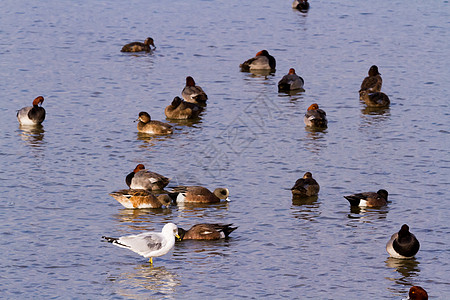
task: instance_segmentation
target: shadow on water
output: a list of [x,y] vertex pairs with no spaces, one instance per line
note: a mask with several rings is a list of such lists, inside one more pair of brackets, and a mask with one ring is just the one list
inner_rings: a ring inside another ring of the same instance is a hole
[[398,276],[394,277],[386,277],[387,280],[392,281],[399,285],[399,289],[403,286],[412,286],[414,282],[414,278],[418,276],[420,272],[419,263],[415,258],[411,259],[400,259],[389,257],[385,262],[387,267],[394,269],[398,272]]
[[321,149],[326,147],[326,139],[325,139],[327,132],[327,128],[318,128],[307,126],[305,126],[306,136],[307,139],[304,142],[305,148],[310,151],[314,153],[319,153]]
[[176,273],[168,270],[163,266],[153,267],[147,263],[134,267],[133,271],[120,274],[117,278],[109,278],[110,282],[114,282],[116,293],[124,297],[134,299],[142,299],[144,294],[146,295],[146,299],[155,297],[159,299],[170,298],[176,291],[176,287],[180,285],[181,281]]
[[20,135],[21,139],[25,142],[32,147],[37,147],[37,148],[45,144],[44,137],[44,133],[45,131],[42,125],[36,125],[32,126],[32,125],[27,126],[25,125],[19,125]]

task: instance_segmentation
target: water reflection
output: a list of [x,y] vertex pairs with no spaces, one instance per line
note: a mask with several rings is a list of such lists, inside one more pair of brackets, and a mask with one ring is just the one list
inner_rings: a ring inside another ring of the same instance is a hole
[[290,96],[290,100],[297,100],[304,97],[302,97],[305,91],[303,88],[301,89],[287,91],[279,92],[278,96],[281,97],[285,97]]
[[[390,115],[390,108],[388,107],[371,107],[367,106],[361,110],[362,114],[365,115],[381,116],[386,115],[385,117],[391,116]],[[387,118],[383,118],[381,119],[385,119]]]
[[140,147],[146,148],[149,147],[155,146],[158,141],[163,141],[171,138],[171,135],[153,135],[145,133],[139,132],[137,132],[137,140],[144,142]]
[[361,221],[365,223],[369,223],[378,220],[386,219],[388,211],[388,207],[376,208],[369,208],[354,206],[350,206],[350,213],[348,214],[348,218],[351,219],[355,219]]
[[309,221],[315,220],[317,218],[321,215],[321,211],[319,210],[320,206],[320,202],[318,202],[318,196],[304,197],[292,196],[292,205],[296,207],[292,209],[294,217]]
[[193,119],[179,120],[166,118],[166,120],[172,123],[174,123],[181,126],[194,127],[198,127],[194,125],[201,124],[202,124],[202,115],[205,111],[204,109],[200,114],[198,118]]
[[[113,217],[117,222],[122,224],[127,227],[139,231],[160,231],[162,227],[161,226],[161,220],[159,219],[155,221],[155,216],[171,216],[171,212],[172,212],[170,208],[161,208],[157,209],[120,209],[117,214],[114,214]],[[146,225],[144,229],[142,224],[148,224],[148,226]],[[152,225],[156,222],[155,226]]]
[[326,147],[325,139],[327,131],[327,128],[316,128],[308,126],[305,126],[306,135],[307,139],[306,138],[305,145],[306,149],[314,153],[319,153],[321,149]]
[[45,143],[44,140],[44,129],[42,125],[19,125],[21,139],[28,144],[33,147],[39,147]]
[[275,71],[271,70],[251,70],[249,71],[242,71],[240,72],[247,73],[248,73],[250,78],[255,77],[264,77],[267,79],[268,76],[275,76]]
[[[118,278],[113,280],[117,286],[117,293],[124,297],[134,299],[148,299],[154,297],[158,299],[167,298],[172,298],[172,295],[176,292],[176,287],[180,285],[181,281],[176,273],[169,271],[165,266],[155,267],[151,267],[150,264],[144,264],[142,265],[136,266],[132,272],[125,272],[119,275]],[[154,293],[149,295],[149,291]]]
[[387,280],[395,282],[397,284],[405,286],[412,286],[415,277],[417,277],[420,272],[419,263],[415,258],[411,259],[400,259],[389,257],[385,262],[387,267],[397,270],[399,276],[395,277],[386,277]]

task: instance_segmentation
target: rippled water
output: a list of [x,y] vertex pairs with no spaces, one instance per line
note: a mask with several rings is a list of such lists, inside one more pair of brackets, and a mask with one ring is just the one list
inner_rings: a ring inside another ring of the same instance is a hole
[[[137,2],[2,1],[0,63],[2,103],[0,124],[2,140],[0,151],[2,192],[0,234],[1,298],[127,298],[131,299],[166,298],[222,298],[403,299],[411,285],[422,285],[433,299],[444,299],[450,296],[449,159],[449,12],[449,1],[382,1],[362,3],[351,1],[311,1],[311,10],[306,14],[290,9],[290,2],[262,1],[247,4],[237,1]],[[171,185],[201,184],[211,189],[223,185],[230,189],[231,203],[207,206],[134,211],[125,209],[107,193],[126,187],[123,178],[139,163],[144,163],[147,168],[172,178]],[[169,221],[185,228],[200,222],[227,222],[239,226],[229,240],[210,242],[185,241],[164,257],[154,259],[153,269],[143,257],[100,241],[102,235],[120,236],[147,230],[160,230]],[[141,110],[149,111],[154,119],[164,120],[164,108],[182,90],[186,75],[192,75],[209,96],[208,105],[199,122],[177,123],[173,136],[151,138],[137,134],[134,121]],[[377,64],[383,77],[383,90],[392,100],[389,110],[368,111],[358,99],[358,87],[372,64]],[[389,259],[385,249],[386,240],[406,222],[422,243],[414,260],[402,261]],[[386,188],[392,201],[385,209],[351,210],[343,194]],[[29,104],[38,95],[44,95],[47,117],[42,128],[32,131],[19,127],[15,117],[16,110]],[[240,72],[237,65],[264,48],[277,58],[277,73],[264,77]],[[305,171],[311,171],[322,187],[318,199],[293,202],[289,189]],[[328,113],[329,128],[318,132],[305,129],[302,114],[315,101]],[[292,66],[305,80],[305,92],[291,95],[277,94],[276,83]],[[158,49],[152,54],[129,55],[119,52],[123,44],[152,36]]]

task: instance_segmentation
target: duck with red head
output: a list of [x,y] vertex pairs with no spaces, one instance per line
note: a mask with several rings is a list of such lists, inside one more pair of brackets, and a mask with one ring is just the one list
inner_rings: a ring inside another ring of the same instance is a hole
[[163,176],[157,173],[146,170],[144,164],[138,164],[134,170],[126,176],[126,183],[130,189],[156,190],[162,190],[169,182],[169,178]]
[[201,105],[206,105],[206,102],[208,98],[206,94],[200,86],[197,86],[193,78],[194,77],[189,76],[187,77],[186,78],[186,85],[183,89],[182,92],[182,96],[185,101]]
[[33,100],[32,106],[24,107],[21,109],[17,111],[17,118],[20,124],[23,125],[38,125],[42,123],[45,119],[46,113],[45,109],[41,106],[44,101],[44,97],[40,96]]
[[152,49],[150,46],[151,46],[155,47],[153,49],[156,49],[156,46],[154,44],[154,40],[150,37],[149,37],[143,42],[145,43],[139,42],[135,42],[127,44],[122,47],[121,52],[150,52]]
[[409,300],[428,300],[428,295],[426,291],[426,290],[419,286],[412,286],[409,291]]
[[297,75],[294,68],[291,68],[288,74],[284,76],[283,77],[278,83],[278,91],[281,92],[288,92],[294,90],[298,90],[303,88],[304,82],[303,78]]
[[257,53],[255,57],[249,59],[240,65],[241,71],[262,70],[266,70],[275,71],[276,65],[276,61],[274,57],[269,54],[267,50],[262,50]]
[[320,128],[326,128],[327,126],[327,120],[325,111],[319,108],[319,104],[315,103],[311,105],[310,105],[305,114],[304,119],[304,124],[305,122],[306,126]]

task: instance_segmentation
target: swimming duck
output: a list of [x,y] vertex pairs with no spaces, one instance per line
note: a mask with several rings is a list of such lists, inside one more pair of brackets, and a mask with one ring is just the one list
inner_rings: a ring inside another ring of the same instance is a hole
[[152,258],[161,256],[169,252],[174,246],[175,242],[175,238],[179,238],[178,233],[178,229],[176,225],[172,223],[167,223],[163,228],[161,232],[145,232],[135,235],[124,236],[117,238],[101,236],[107,241],[119,247],[125,248],[149,259],[150,264],[154,264]]
[[325,128],[327,127],[327,120],[325,111],[319,108],[318,104],[315,103],[311,105],[310,106],[305,114],[304,119],[304,123],[308,126],[314,127]]
[[144,164],[138,164],[134,170],[126,176],[125,180],[128,187],[132,189],[155,190],[162,190],[169,182],[169,178],[163,176],[154,172],[146,170]]
[[206,101],[208,98],[206,94],[200,86],[197,86],[194,80],[191,76],[187,76],[189,77],[186,77],[186,86],[183,88],[182,93],[182,97],[183,97],[185,101],[193,103],[202,105],[206,105]]
[[178,227],[178,234],[180,238],[179,240],[185,240],[189,239],[194,240],[214,240],[226,238],[228,237],[230,233],[234,231],[238,227],[232,227],[231,228],[232,224],[213,224],[204,223],[200,224],[193,225],[189,230],[185,230],[182,228]]
[[307,197],[314,196],[318,195],[320,188],[320,187],[316,180],[312,177],[312,173],[310,172],[306,172],[303,177],[297,180],[294,185],[291,189],[293,196],[302,197]]
[[255,57],[249,59],[240,65],[240,67],[243,71],[258,70],[275,70],[276,66],[276,61],[274,57],[269,54],[267,50],[263,50],[259,52],[258,52]]
[[376,92],[370,93],[366,90],[360,92],[360,99],[364,101],[367,106],[374,107],[384,107],[389,106],[390,102],[390,100],[388,96],[382,92]]
[[44,103],[44,97],[40,96],[33,100],[33,106],[24,107],[17,111],[17,118],[20,124],[23,125],[37,125],[42,123],[45,119],[46,113],[45,109],[41,106],[38,105]]
[[294,0],[292,4],[292,7],[301,11],[305,11],[309,9],[309,4],[308,0]]
[[150,115],[146,112],[140,112],[139,115],[138,119],[135,121],[139,121],[137,125],[137,128],[139,132],[151,134],[161,135],[168,134],[172,134],[173,132],[172,126],[166,123],[158,121],[152,121]]
[[172,119],[193,119],[197,118],[204,108],[194,103],[184,101],[179,97],[175,97],[170,105],[165,108],[165,114],[167,118]]
[[386,205],[387,205],[388,201],[387,202],[388,197],[388,193],[385,189],[381,189],[376,192],[366,192],[354,194],[346,196],[344,196],[349,202],[351,206],[372,207],[380,207]]
[[297,75],[294,68],[291,68],[288,74],[284,76],[283,77],[278,83],[278,90],[279,92],[286,91],[301,89],[303,88],[304,82],[303,78]]
[[399,232],[392,235],[390,240],[386,243],[386,249],[390,256],[394,258],[406,259],[411,258],[419,251],[420,246],[419,242],[413,234],[409,232],[409,225],[403,224]]
[[361,97],[361,92],[363,91],[367,91],[370,93],[376,92],[380,92],[381,90],[382,84],[382,80],[381,75],[378,70],[378,68],[376,65],[372,65],[369,70],[368,72],[368,76],[364,79],[362,83],[359,91]]
[[122,47],[121,52],[143,52],[141,51],[149,52],[152,50],[150,46],[153,46],[155,50],[156,48],[156,46],[154,44],[154,40],[150,37],[148,37],[144,42],[144,43],[139,42],[135,42],[127,44]]
[[180,186],[174,188],[169,195],[179,203],[197,203],[201,204],[210,203],[218,203],[221,199],[229,201],[228,197],[229,195],[229,190],[225,188],[216,188],[213,193],[206,188],[199,186]]
[[428,295],[426,291],[422,287],[418,286],[412,286],[409,291],[409,300],[428,300]]
[[142,190],[124,189],[109,194],[126,208],[130,209],[151,208],[160,208],[163,206],[169,207],[171,203],[171,199],[167,194],[163,194],[156,196],[152,193],[146,190]]

